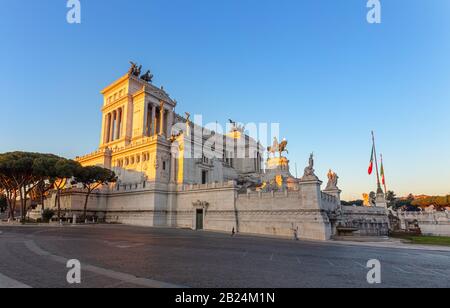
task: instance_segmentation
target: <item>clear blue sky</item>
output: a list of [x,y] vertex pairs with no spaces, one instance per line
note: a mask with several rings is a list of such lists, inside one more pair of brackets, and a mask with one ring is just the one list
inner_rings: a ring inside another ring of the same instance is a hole
[[222,121],[231,118],[243,122],[281,122],[281,135],[288,138],[292,170],[298,164],[299,174],[312,150],[316,155],[317,173],[325,180],[328,168],[333,168],[339,174],[344,199],[357,198],[363,193],[375,189],[375,178],[366,176],[371,147],[370,132],[373,128],[378,135],[379,151],[384,153],[388,186],[399,194],[415,193],[440,194],[450,193],[450,0],[382,0],[382,25],[371,25],[366,22],[366,0],[293,0],[287,1],[245,0],[134,0],[130,1],[82,0],[82,25],[66,24],[66,0],[16,1],[0,0],[0,67],[1,71],[0,94],[1,113],[0,130],[0,152],[15,150],[51,152],[72,158],[95,150],[99,144],[101,119],[101,89],[128,70],[128,60],[134,60],[151,69],[155,76],[154,83],[163,86],[179,103],[177,112],[202,113],[206,121]]

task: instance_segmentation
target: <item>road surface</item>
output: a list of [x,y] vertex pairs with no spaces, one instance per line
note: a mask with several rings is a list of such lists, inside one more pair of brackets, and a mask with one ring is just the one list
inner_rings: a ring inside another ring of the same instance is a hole
[[[0,287],[54,287],[61,288],[150,287],[237,288],[334,287],[354,288],[359,287],[450,287],[450,252],[355,246],[329,243],[293,241],[240,235],[235,237],[225,234],[175,229],[135,227],[116,225],[98,225],[92,226],[58,227],[0,227]],[[381,261],[381,285],[369,285],[366,278],[369,270],[366,266],[371,258]],[[78,259],[81,263],[81,284],[69,284],[66,278],[68,271],[67,260]]]

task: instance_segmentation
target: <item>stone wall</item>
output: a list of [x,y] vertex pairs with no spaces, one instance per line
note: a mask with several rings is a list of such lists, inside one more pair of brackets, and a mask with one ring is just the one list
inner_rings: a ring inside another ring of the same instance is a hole
[[400,222],[400,228],[403,230],[407,230],[409,225],[417,224],[421,230],[422,234],[426,235],[441,236],[450,236],[450,212],[391,212],[394,216],[398,218]]
[[385,208],[375,207],[364,207],[342,206],[342,219],[339,224],[344,227],[359,229],[355,233],[355,235],[366,236],[389,236],[389,220]]
[[239,194],[236,203],[238,228],[240,232],[290,237],[294,239],[294,233],[296,229],[300,239],[328,240],[331,236],[331,225],[326,212],[317,205],[316,208],[310,207],[308,202],[304,202],[305,196],[299,191],[285,191],[279,192]]
[[[113,186],[107,189],[95,192],[90,196],[88,204],[88,215],[97,217],[111,223],[119,223],[143,226],[162,226],[197,229],[197,211],[203,211],[203,229],[208,230],[230,232],[234,230],[243,233],[282,236],[293,238],[296,231],[300,239],[329,240],[333,231],[328,217],[329,209],[337,207],[337,199],[332,196],[320,193],[320,184],[308,183],[296,191],[272,192],[255,192],[244,194],[239,194],[235,181],[222,183],[213,183],[202,185],[182,185],[145,182],[140,184]],[[85,192],[77,189],[63,191],[61,198],[61,208],[69,219],[74,214],[80,217],[83,211]],[[46,207],[54,207],[54,196],[46,201]]]
[[199,209],[204,211],[203,226],[205,230],[222,231],[231,232],[232,229],[236,227],[235,210],[235,198],[237,189],[233,181],[224,183],[214,183],[202,185],[179,185],[176,191],[175,204],[173,204],[173,210],[175,217],[173,227],[179,227],[196,229],[196,211]]

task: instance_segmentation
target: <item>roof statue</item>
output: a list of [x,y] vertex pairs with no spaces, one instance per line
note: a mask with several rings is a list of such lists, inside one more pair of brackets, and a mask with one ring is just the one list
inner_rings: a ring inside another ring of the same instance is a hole
[[328,183],[326,189],[326,190],[330,190],[337,189],[338,181],[339,178],[337,174],[330,169],[327,176],[328,178]]
[[314,155],[315,154],[311,153],[308,166],[305,168],[304,175],[302,179],[304,181],[314,180],[318,180],[318,178],[315,174],[314,165]]
[[270,154],[271,154],[275,157],[276,152],[279,151],[279,145],[277,137],[274,137],[273,140],[272,146],[269,146],[267,149],[267,150],[269,154],[269,160],[270,158]]
[[270,154],[272,154],[275,158],[275,154],[278,152],[281,158],[283,153],[286,152],[287,154],[289,153],[287,149],[288,141],[284,138],[282,142],[280,143],[279,143],[277,138],[275,137],[274,136],[273,144],[267,148],[267,150],[269,154],[269,160],[270,158]]
[[280,158],[284,151],[285,152],[288,154],[289,154],[289,153],[287,149],[288,141],[284,138],[282,142],[279,144],[279,148]]
[[134,62],[130,61],[131,66],[128,72],[128,74],[138,77],[140,76],[142,68],[142,65],[138,66],[138,64]]
[[150,73],[152,72],[150,70],[146,70],[148,71],[143,75],[140,78],[144,81],[149,82],[147,83],[151,83],[154,76],[154,75]]

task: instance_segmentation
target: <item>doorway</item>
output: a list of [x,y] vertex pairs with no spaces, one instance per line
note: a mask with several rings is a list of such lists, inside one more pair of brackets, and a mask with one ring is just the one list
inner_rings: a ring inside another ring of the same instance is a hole
[[197,209],[196,212],[196,230],[203,230],[203,212],[204,214],[203,209]]

